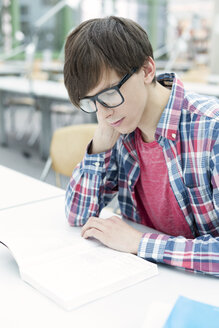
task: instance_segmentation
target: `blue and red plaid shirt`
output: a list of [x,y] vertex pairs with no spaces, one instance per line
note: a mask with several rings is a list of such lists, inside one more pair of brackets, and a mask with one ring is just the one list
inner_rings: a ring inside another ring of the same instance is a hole
[[[138,256],[153,261],[219,276],[219,104],[218,100],[186,91],[182,82],[172,73],[159,76],[157,81],[168,87],[172,87],[171,95],[158,124],[155,135],[156,140],[162,147],[169,175],[169,181],[177,201],[194,236],[194,239],[187,239],[181,236],[176,237],[160,233],[147,233],[142,236],[138,251]],[[83,160],[74,171],[66,192],[66,215],[71,225],[79,226],[84,225],[90,216],[98,216],[100,212],[117,193],[122,217],[141,223],[135,196],[135,186],[140,174],[140,168],[135,143],[135,131],[126,135],[121,135],[116,144],[111,150],[98,154],[86,154]]]

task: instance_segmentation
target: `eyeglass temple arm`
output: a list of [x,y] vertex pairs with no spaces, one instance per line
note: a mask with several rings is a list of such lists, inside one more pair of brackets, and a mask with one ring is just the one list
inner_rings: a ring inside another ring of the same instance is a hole
[[132,69],[130,73],[126,74],[122,80],[120,82],[118,86],[119,88],[128,80],[130,76],[136,72],[138,68],[136,67]]

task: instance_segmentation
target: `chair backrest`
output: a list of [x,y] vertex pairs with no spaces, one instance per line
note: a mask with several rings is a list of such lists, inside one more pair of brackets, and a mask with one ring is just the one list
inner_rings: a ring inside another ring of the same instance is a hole
[[71,176],[73,170],[76,166],[83,158],[88,144],[93,137],[97,124],[83,124],[81,125],[74,125],[61,128],[57,129],[54,133],[52,138],[50,150],[50,156],[52,160],[52,167],[55,172],[67,176]]

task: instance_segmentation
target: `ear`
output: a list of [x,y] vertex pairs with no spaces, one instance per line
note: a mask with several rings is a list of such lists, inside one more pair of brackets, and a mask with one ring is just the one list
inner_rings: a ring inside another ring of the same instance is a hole
[[147,61],[145,61],[142,67],[143,72],[144,76],[144,81],[147,85],[148,84],[152,83],[152,81],[154,77],[156,72],[156,68],[154,60],[150,57],[148,57]]

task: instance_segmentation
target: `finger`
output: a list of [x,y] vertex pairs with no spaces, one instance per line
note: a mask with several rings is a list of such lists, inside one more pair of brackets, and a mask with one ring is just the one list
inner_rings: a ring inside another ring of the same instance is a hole
[[83,233],[83,238],[88,239],[86,238],[90,238],[92,237],[100,241],[101,242],[102,242],[103,234],[101,231],[95,228],[91,228],[87,230],[86,230],[84,234]]
[[97,221],[98,220],[100,220],[98,218],[94,217],[89,217],[86,223],[83,225],[82,230],[91,224]]
[[92,216],[82,228],[81,233],[82,237],[83,236],[86,230],[93,228],[97,229],[101,231],[105,230],[104,229],[104,227],[103,220],[98,218],[93,217]]

